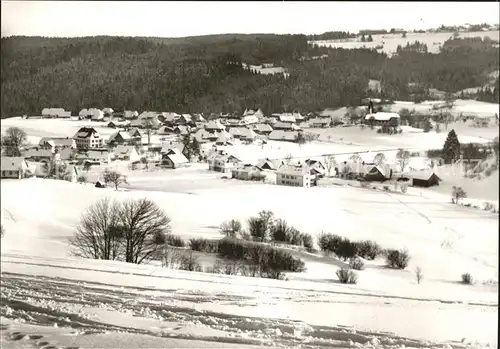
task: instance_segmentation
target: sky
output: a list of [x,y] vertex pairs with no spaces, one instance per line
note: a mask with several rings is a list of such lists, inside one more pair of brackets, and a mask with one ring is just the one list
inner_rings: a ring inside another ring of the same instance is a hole
[[500,15],[500,2],[315,2],[296,2],[278,1],[256,2],[224,2],[210,1],[204,2],[142,1],[1,1],[1,36],[23,35],[30,36],[69,37],[103,35],[120,36],[138,36],[177,37],[229,33],[319,34],[328,31],[347,31],[356,32],[362,29],[380,29],[401,28],[410,30],[434,28],[443,25],[452,25],[469,23],[476,24],[481,23],[498,24]]

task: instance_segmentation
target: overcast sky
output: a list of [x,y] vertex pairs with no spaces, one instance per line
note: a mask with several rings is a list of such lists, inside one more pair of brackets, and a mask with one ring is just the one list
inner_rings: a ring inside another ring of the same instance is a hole
[[392,28],[423,29],[447,25],[484,22],[494,24],[499,23],[500,3],[496,2],[364,2],[288,2],[284,1],[268,2],[138,2],[75,1],[1,1],[1,36],[16,35],[62,37],[105,35],[173,37],[226,33],[300,33],[307,34],[338,30],[356,32],[361,29],[388,29]]

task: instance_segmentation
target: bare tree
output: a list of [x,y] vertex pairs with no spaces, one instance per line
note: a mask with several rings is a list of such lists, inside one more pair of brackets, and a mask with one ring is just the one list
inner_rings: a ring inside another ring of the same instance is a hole
[[153,119],[149,118],[142,120],[142,125],[145,130],[148,137],[148,145],[150,145],[150,140],[152,132],[155,127],[155,123],[154,123]]
[[145,261],[157,256],[164,248],[166,241],[166,235],[171,232],[171,220],[159,206],[151,200],[145,198],[138,200],[130,200],[123,203],[121,211],[121,220],[124,254],[126,262],[140,264]]
[[397,153],[396,156],[396,162],[399,166],[402,173],[405,169],[409,163],[410,159],[410,152],[400,148]]
[[420,284],[420,283],[423,278],[423,272],[421,268],[422,267],[417,267],[415,270],[415,274],[417,279],[417,283]]
[[386,157],[384,153],[377,153],[375,156],[373,161],[375,165],[379,166],[385,163],[386,161]]
[[285,156],[284,160],[286,165],[290,164],[290,163],[292,159],[292,155],[293,154],[289,153]]
[[86,258],[109,260],[120,259],[121,232],[120,221],[120,212],[121,208],[120,203],[107,198],[103,198],[90,206],[86,210],[82,216],[76,230],[74,237],[70,239],[70,244],[74,249],[73,253],[78,256]]
[[331,176],[331,170],[337,165],[336,161],[335,156],[331,155],[324,156],[324,159],[325,166],[328,172],[328,176]]
[[459,186],[453,186],[452,189],[452,201],[456,204],[458,204],[460,199],[466,198],[467,196],[467,195],[463,188]]
[[111,171],[107,169],[104,171],[103,178],[105,183],[111,183],[115,186],[115,190],[118,190],[118,187],[123,184],[128,184],[126,176],[123,175],[116,171]]
[[221,233],[227,237],[231,237],[236,238],[241,231],[242,229],[242,225],[240,221],[233,219],[224,222],[220,225],[220,229]]
[[5,134],[2,138],[2,147],[4,148],[6,156],[21,156],[21,150],[27,143],[27,136],[25,131],[18,127],[11,127],[6,130]]

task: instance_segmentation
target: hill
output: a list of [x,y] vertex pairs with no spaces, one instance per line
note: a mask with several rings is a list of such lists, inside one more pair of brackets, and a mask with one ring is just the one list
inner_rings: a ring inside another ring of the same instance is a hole
[[[81,38],[10,37],[1,39],[1,112],[2,118],[24,114],[38,115],[43,107],[61,107],[76,113],[82,108],[111,106],[116,109],[150,110],[186,112],[241,112],[246,108],[262,108],[265,113],[296,109],[304,111],[321,110],[325,108],[359,105],[365,94],[370,79],[381,80],[381,90],[373,95],[402,100],[428,98],[430,86],[445,91],[454,91],[483,84],[484,76],[499,68],[498,51],[491,42],[477,38],[455,39],[445,43],[442,52],[435,54],[405,51],[394,57],[368,49],[351,50],[322,47],[308,43],[306,35],[241,34],[226,34],[180,38],[141,38],[104,36]],[[244,69],[242,63],[257,65],[268,63],[284,67],[291,75],[287,79],[283,74],[263,75]],[[325,59],[307,60],[324,54],[329,54]],[[409,88],[410,81],[419,88]]]

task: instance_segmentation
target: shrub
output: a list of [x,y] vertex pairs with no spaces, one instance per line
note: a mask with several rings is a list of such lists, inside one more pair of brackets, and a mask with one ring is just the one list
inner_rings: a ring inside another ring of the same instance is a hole
[[345,268],[340,268],[342,269],[337,270],[336,274],[340,282],[344,284],[356,284],[358,279],[357,275],[353,270]]
[[306,249],[310,250],[314,249],[314,244],[313,237],[312,235],[307,233],[303,233],[302,238],[303,236],[303,245]]
[[337,256],[345,261],[356,256],[357,252],[357,248],[356,243],[352,242],[348,239],[342,239],[338,245],[336,250],[334,251],[333,251]]
[[339,236],[334,234],[321,234],[319,237],[319,246],[322,251],[327,252],[335,252],[338,248],[338,246],[342,240],[342,237]]
[[387,251],[387,265],[394,268],[401,269],[405,269],[408,265],[410,258],[408,251],[406,249],[400,250],[391,249]]
[[305,269],[305,263],[300,259],[293,257],[289,252],[280,250],[260,243],[224,238],[219,243],[219,256],[234,261],[243,261],[259,269],[261,276],[268,277],[278,277],[280,273],[285,271],[296,272],[303,272]]
[[495,207],[491,202],[484,202],[483,205],[484,210],[488,211],[492,211],[496,208]]
[[177,247],[185,247],[186,245],[185,241],[179,236],[175,235],[167,234],[166,237],[166,241],[167,245]]
[[223,222],[220,226],[220,232],[227,237],[237,237],[240,233],[242,230],[242,225],[240,221],[233,219],[231,219],[231,220]]
[[181,257],[180,262],[179,269],[181,270],[192,271],[201,272],[203,271],[202,267],[198,261],[198,258],[194,256],[192,251],[187,255],[185,254]]
[[473,284],[474,280],[471,274],[469,273],[465,273],[461,275],[461,279],[463,284],[469,284],[467,285]]
[[274,241],[283,242],[288,242],[290,239],[289,234],[290,236],[290,229],[285,221],[281,219],[278,219],[275,223],[273,227],[272,234],[272,238]]
[[301,232],[297,229],[293,227],[291,227],[290,230],[289,240],[288,242],[292,245],[300,246],[303,245],[303,237]]
[[357,244],[357,255],[365,259],[372,260],[376,258],[382,253],[382,249],[376,242],[368,240],[363,241],[355,243]]
[[358,257],[352,257],[349,262],[349,265],[352,269],[357,270],[363,270],[364,268],[364,262]]
[[211,240],[203,238],[191,238],[189,244],[191,249],[195,251],[210,253],[217,253],[218,251],[219,240]]

